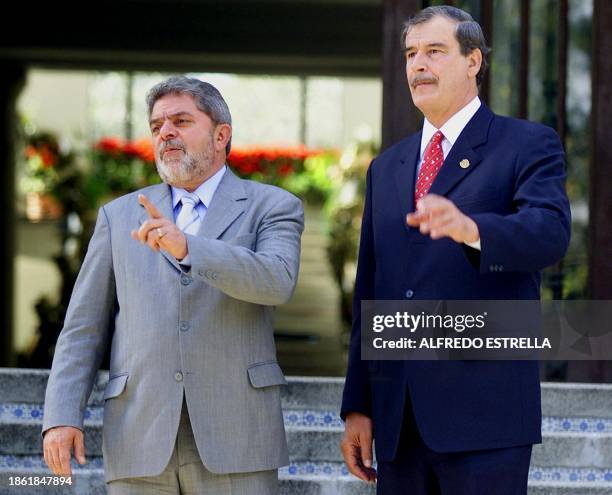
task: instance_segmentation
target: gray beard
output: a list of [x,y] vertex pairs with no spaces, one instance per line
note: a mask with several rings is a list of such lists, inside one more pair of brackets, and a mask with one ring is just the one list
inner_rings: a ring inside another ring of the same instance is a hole
[[201,152],[193,155],[185,153],[182,157],[179,164],[176,166],[176,160],[170,161],[171,165],[167,164],[164,159],[156,157],[156,168],[161,179],[168,184],[177,187],[183,187],[194,182],[201,177],[206,177],[212,167],[212,157],[210,153],[205,152]]

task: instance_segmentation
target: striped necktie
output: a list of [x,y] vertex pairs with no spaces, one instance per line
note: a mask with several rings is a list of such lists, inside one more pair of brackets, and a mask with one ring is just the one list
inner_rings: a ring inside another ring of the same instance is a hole
[[198,228],[200,224],[200,218],[198,213],[196,207],[200,200],[198,196],[192,193],[184,194],[181,199],[182,206],[176,221],[176,226],[185,233],[193,235],[197,233]]

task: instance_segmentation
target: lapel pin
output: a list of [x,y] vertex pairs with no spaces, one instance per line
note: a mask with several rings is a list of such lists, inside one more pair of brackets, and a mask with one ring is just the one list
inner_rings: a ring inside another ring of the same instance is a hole
[[470,163],[468,159],[462,159],[459,164],[461,168],[465,169],[469,167],[470,165]]

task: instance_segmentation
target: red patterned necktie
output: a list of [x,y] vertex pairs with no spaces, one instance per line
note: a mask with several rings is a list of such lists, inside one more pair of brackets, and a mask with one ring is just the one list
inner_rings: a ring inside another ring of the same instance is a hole
[[415,194],[415,207],[418,200],[425,196],[429,191],[433,182],[439,171],[444,161],[444,157],[441,143],[445,136],[438,130],[430,140],[425,151],[423,162],[417,180]]

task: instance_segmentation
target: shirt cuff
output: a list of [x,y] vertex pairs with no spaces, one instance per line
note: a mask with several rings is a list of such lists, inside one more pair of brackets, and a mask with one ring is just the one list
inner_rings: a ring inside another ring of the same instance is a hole
[[479,251],[481,251],[481,242],[479,238],[477,241],[473,242],[465,242],[466,245],[475,249]]
[[191,262],[189,252],[179,263],[181,266],[189,268],[191,267]]

